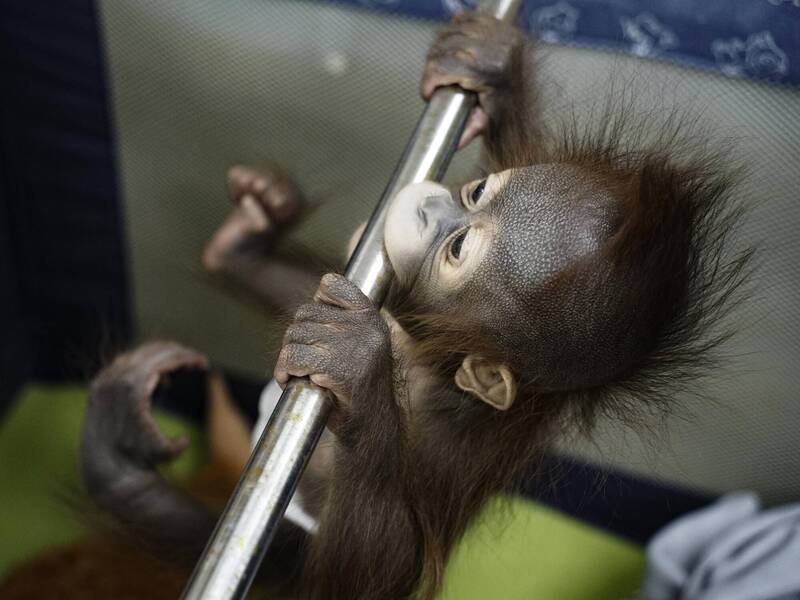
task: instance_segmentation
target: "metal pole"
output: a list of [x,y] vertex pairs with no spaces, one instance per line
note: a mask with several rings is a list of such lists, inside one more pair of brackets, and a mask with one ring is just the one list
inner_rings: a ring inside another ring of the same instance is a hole
[[[328,419],[332,404],[327,392],[303,378],[290,381],[251,456],[236,489],[217,526],[183,594],[185,600],[244,598]],[[442,178],[455,150],[467,117],[475,102],[474,95],[452,87],[437,90],[427,105],[379,202],[345,270],[345,275],[379,306],[383,302],[393,276],[393,271],[384,250],[383,239],[384,222],[389,202],[400,189],[409,183]],[[510,22],[516,16],[521,0],[483,0],[479,11]]]

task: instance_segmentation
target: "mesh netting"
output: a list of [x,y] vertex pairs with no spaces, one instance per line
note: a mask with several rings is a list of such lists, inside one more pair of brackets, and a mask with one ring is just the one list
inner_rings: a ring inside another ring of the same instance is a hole
[[[321,255],[341,255],[352,228],[365,219],[379,196],[422,107],[417,91],[423,58],[433,34],[434,24],[317,3],[243,0],[162,2],[118,0],[100,3],[111,79],[122,188],[125,200],[136,314],[140,336],[170,336],[205,351],[218,363],[263,377],[268,355],[278,344],[276,322],[211,286],[201,273],[199,258],[203,246],[228,211],[223,175],[230,164],[275,160],[286,166],[311,196],[324,202],[292,235]],[[800,279],[797,250],[800,137],[800,99],[796,92],[588,50],[548,48],[545,62],[548,108],[557,111],[575,102],[579,111],[600,94],[611,76],[637,87],[637,101],[642,107],[695,105],[725,138],[735,138],[738,152],[751,166],[751,175],[739,191],[753,212],[740,236],[741,244],[757,240],[762,247],[754,297],[735,317],[742,331],[728,349],[734,356],[728,369],[703,384],[704,400],[687,399],[680,414],[667,423],[668,435],[641,437],[604,423],[594,444],[569,444],[572,452],[714,490],[754,487],[772,501],[789,500],[800,494],[800,461],[796,461],[795,438],[800,416],[798,358],[800,354],[800,314],[795,297]],[[463,179],[477,160],[477,146],[459,155],[447,178]]]

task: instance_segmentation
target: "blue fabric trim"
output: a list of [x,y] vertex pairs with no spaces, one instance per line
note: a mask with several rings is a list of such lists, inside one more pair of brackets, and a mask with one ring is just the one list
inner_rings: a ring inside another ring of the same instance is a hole
[[643,546],[664,526],[683,515],[708,505],[715,500],[715,496],[697,490],[588,463],[552,453],[541,465],[536,465],[530,473],[522,477],[517,490],[523,496],[554,508],[581,521]]
[[[584,45],[622,50],[637,56],[659,59],[714,70],[729,76],[799,85],[800,81],[800,0],[526,0],[520,14],[521,25],[545,42]],[[447,20],[454,12],[475,6],[478,0],[330,0],[336,2],[404,15],[435,20]]]

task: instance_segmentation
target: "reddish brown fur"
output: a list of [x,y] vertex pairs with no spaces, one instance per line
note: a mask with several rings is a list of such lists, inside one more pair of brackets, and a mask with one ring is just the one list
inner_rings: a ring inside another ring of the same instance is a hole
[[[0,596],[5,600],[29,600],[60,597],[81,600],[109,599],[130,600],[150,599],[155,600],[172,600],[179,597],[191,572],[191,562],[166,560],[162,554],[149,552],[126,536],[119,535],[119,529],[106,534],[93,535],[84,540],[61,547],[50,549],[14,568],[0,584]],[[234,487],[241,467],[224,462],[213,461],[192,482],[188,489],[189,495],[218,512],[222,509]]]

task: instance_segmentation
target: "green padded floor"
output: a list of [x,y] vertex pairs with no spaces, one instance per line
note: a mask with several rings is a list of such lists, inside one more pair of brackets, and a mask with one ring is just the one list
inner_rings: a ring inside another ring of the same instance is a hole
[[[80,426],[85,405],[86,389],[79,386],[51,386],[31,385],[23,390],[15,404],[0,424],[0,576],[16,562],[30,557],[46,547],[69,542],[81,536],[83,531],[63,501],[65,495],[73,495],[79,491],[76,453]],[[156,419],[167,434],[188,433],[192,438],[192,446],[164,472],[170,479],[181,480],[187,478],[201,465],[205,454],[201,438],[196,430],[179,420],[157,412]]]
[[452,557],[445,578],[445,588],[441,598],[448,600],[616,600],[635,597],[644,567],[644,554],[638,547],[538,504],[520,499],[509,502],[498,502],[487,508],[480,520],[471,527]]
[[[536,599],[541,600],[614,600],[632,597],[636,591],[644,564],[643,551],[633,545],[546,508],[524,500],[512,500],[494,502],[469,531],[453,555],[446,576],[442,598],[448,600]],[[14,563],[34,555],[47,546],[64,543],[78,538],[83,532],[58,499],[64,492],[77,489],[76,453],[77,438],[85,402],[85,389],[77,386],[63,387],[28,386],[0,426],[0,577]],[[173,435],[183,431],[192,435],[193,445],[169,470],[168,476],[184,480],[201,465],[205,454],[201,434],[176,419],[160,414],[156,417],[167,433]]]

